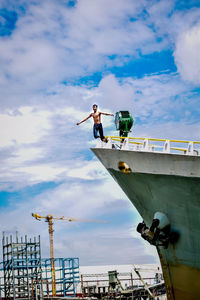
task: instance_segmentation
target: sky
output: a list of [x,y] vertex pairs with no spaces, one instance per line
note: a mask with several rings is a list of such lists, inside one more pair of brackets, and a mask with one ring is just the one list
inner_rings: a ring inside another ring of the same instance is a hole
[[[196,0],[125,0],[29,0],[1,0],[0,5],[0,196],[0,239],[4,230],[8,236],[18,231],[19,236],[41,236],[42,257],[49,257],[49,240],[47,223],[37,221],[31,216],[32,212],[45,216],[49,214],[90,220],[95,219],[108,221],[108,223],[95,223],[58,221],[54,221],[54,247],[55,257],[79,257],[81,265],[134,264],[157,263],[158,259],[155,248],[142,240],[136,231],[136,226],[142,219],[132,204],[94,155],[90,149],[96,145],[92,132],[92,119],[78,126],[75,124],[88,116],[92,110],[92,104],[97,103],[100,111],[116,114],[118,110],[129,110],[134,118],[133,136],[173,139],[199,140],[200,130],[199,124],[200,110],[200,2]],[[114,118],[110,116],[103,116],[104,134],[109,135],[118,135],[114,123]]]

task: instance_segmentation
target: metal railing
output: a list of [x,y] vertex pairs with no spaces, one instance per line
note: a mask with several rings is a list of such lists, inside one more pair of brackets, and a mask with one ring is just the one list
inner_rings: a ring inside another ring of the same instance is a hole
[[99,140],[96,147],[97,148],[117,149],[124,150],[141,151],[152,152],[175,153],[181,153],[187,155],[193,155],[197,156],[200,152],[200,141],[187,141],[183,140],[165,139],[148,138],[134,137],[125,137],[111,136],[107,136],[108,143],[106,143]]

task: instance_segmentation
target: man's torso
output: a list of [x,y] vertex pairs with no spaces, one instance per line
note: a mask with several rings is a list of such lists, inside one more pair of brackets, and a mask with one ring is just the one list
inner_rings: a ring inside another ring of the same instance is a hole
[[95,112],[97,113],[92,113],[93,121],[94,119],[94,124],[100,124],[101,122],[101,113],[99,112]]

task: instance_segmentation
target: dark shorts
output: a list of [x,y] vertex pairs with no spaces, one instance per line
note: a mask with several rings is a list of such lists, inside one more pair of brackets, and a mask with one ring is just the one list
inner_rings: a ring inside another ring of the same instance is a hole
[[93,129],[94,138],[96,138],[100,137],[102,141],[104,138],[105,138],[103,134],[103,130],[102,123],[98,123],[100,124],[94,124]]

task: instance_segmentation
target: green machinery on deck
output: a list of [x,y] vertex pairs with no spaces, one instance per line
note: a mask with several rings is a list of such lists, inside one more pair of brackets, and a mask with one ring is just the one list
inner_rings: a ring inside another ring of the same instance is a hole
[[115,116],[115,120],[116,130],[119,130],[120,136],[121,137],[127,137],[129,132],[130,132],[134,122],[133,118],[129,112],[130,111],[118,111]]

